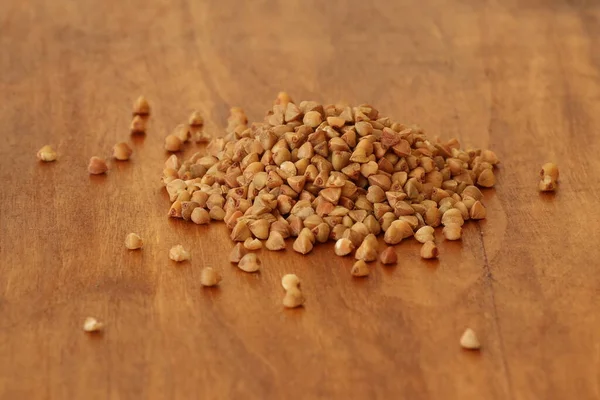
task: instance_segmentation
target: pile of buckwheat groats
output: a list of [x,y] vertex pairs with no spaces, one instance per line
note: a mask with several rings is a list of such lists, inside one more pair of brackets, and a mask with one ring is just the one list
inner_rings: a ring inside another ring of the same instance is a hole
[[[437,258],[438,250],[434,242],[434,228],[443,225],[443,235],[448,240],[461,240],[463,223],[470,219],[478,220],[487,217],[479,187],[489,188],[495,185],[494,167],[500,162],[493,151],[474,149],[462,150],[457,140],[429,139],[421,129],[396,122],[381,115],[373,106],[322,105],[313,101],[294,102],[282,91],[262,122],[249,124],[243,109],[232,107],[225,136],[210,140],[205,151],[196,153],[183,163],[175,154],[166,161],[162,179],[172,202],[168,215],[202,224],[222,219],[231,230],[231,239],[237,243],[230,259],[245,271],[257,271],[260,263],[255,254],[246,252],[264,247],[270,250],[286,249],[285,238],[294,237],[292,249],[301,254],[309,254],[315,244],[336,241],[333,251],[340,257],[354,253],[357,261],[350,273],[355,276],[367,276],[369,271],[368,263],[380,258],[383,264],[396,263],[394,248],[379,249],[376,236],[382,234],[385,244],[394,245],[413,236],[422,243],[421,256],[425,259]],[[178,151],[190,139],[202,132],[202,120],[196,112],[187,125],[180,125],[164,140],[167,151]]]

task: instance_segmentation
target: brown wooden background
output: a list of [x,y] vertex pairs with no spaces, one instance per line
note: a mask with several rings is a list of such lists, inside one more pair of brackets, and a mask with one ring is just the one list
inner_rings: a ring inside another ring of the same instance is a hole
[[[0,13],[0,393],[1,399],[591,399],[600,396],[600,320],[598,316],[600,281],[600,2],[568,0],[274,1],[81,1],[3,0]],[[166,155],[161,148],[164,135],[196,107],[204,112],[209,132],[221,133],[230,106],[243,105],[252,120],[260,119],[279,90],[287,90],[295,100],[369,102],[396,119],[421,125],[434,136],[458,137],[465,146],[491,147],[503,159],[496,190],[487,191],[488,221],[467,224],[463,243],[440,242],[440,262],[421,262],[415,241],[398,245],[399,266],[392,268],[375,267],[369,279],[357,280],[349,276],[351,260],[334,257],[331,245],[322,246],[309,256],[263,253],[264,268],[257,276],[240,272],[225,260],[231,245],[223,226],[202,227],[166,218],[169,203],[158,181]],[[155,109],[147,138],[135,141],[132,162],[114,164],[106,177],[89,177],[85,168],[91,155],[108,156],[113,143],[128,139],[131,101],[143,92]],[[302,277],[307,303],[303,310],[282,310],[281,275],[292,271]],[[539,166],[553,159],[561,168],[561,184],[557,195],[541,195],[536,191]],[[461,351],[457,339],[468,325],[477,331],[484,346],[480,354]],[[198,273],[204,264],[221,270],[225,278],[217,290],[202,290]],[[192,250],[192,264],[175,266],[168,258],[168,249],[179,242]],[[94,315],[107,324],[105,334],[94,338],[80,331],[84,317]],[[34,153],[46,143],[56,146],[59,162],[41,165]],[[143,252],[127,252],[122,240],[132,230],[147,240]]]

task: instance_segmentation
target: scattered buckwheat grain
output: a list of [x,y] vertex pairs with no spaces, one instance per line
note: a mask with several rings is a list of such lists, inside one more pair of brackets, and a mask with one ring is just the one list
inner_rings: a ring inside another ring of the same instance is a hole
[[363,277],[368,276],[370,271],[368,266],[364,260],[358,260],[353,266],[351,270],[351,275],[355,277]]
[[439,253],[437,247],[433,241],[426,241],[422,246],[420,250],[420,256],[424,259],[432,259],[437,258]]
[[380,260],[382,264],[387,265],[396,264],[397,262],[397,254],[394,248],[390,246],[388,246],[380,255]]
[[129,233],[126,237],[125,241],[125,245],[127,249],[131,250],[135,250],[139,249],[143,247],[143,242],[142,238],[138,235],[134,233]]
[[284,290],[288,290],[292,288],[297,288],[299,287],[301,282],[297,275],[293,274],[287,274],[282,277],[281,283]]
[[200,284],[206,287],[211,287],[217,285],[222,279],[221,275],[211,267],[206,267],[202,270],[200,278]]
[[540,176],[543,180],[545,176],[549,176],[550,177],[552,181],[557,182],[559,178],[559,171],[557,165],[551,162],[547,163],[545,163],[542,167],[540,172]]
[[56,160],[57,158],[57,154],[50,145],[44,145],[37,153],[37,157],[40,161],[47,162],[52,162]]
[[557,181],[556,181],[549,175],[545,175],[540,182],[539,186],[538,184],[538,189],[542,192],[551,192],[555,191],[558,185],[557,186]]
[[188,123],[191,127],[200,128],[204,125],[204,120],[199,111],[193,111],[190,116],[188,120]]
[[230,262],[233,263],[239,263],[243,256],[244,256],[249,252],[245,248],[242,243],[237,243],[232,250],[230,254]]
[[261,263],[259,259],[255,253],[248,253],[241,258],[237,266],[242,270],[246,272],[255,272],[260,269]]
[[475,333],[471,328],[467,328],[462,335],[460,339],[460,344],[462,348],[469,350],[479,350],[481,347],[480,343]]
[[181,262],[186,261],[191,259],[191,256],[189,252],[185,250],[183,246],[181,245],[176,245],[171,248],[169,252],[169,258],[174,261],[179,262]]
[[169,151],[170,152],[177,152],[181,150],[182,148],[183,143],[181,139],[177,136],[173,134],[169,134],[165,139],[165,143],[164,146],[165,150]]
[[138,97],[134,103],[133,108],[133,114],[134,116],[141,115],[145,116],[150,114],[150,106],[147,100],[144,96],[142,96],[142,95]]
[[294,287],[287,290],[284,297],[282,302],[285,308],[294,308],[302,306],[304,304],[305,300],[301,290],[296,287]]
[[83,326],[83,330],[86,332],[90,333],[97,332],[101,331],[104,327],[104,324],[96,319],[96,318],[91,317],[87,317],[84,322]]
[[146,132],[147,128],[148,120],[148,116],[136,115],[132,118],[132,120],[130,124],[130,133],[133,134],[143,134]]
[[116,144],[113,148],[113,157],[118,160],[123,161],[129,160],[129,159],[133,152],[129,145],[125,142],[121,142]]
[[301,291],[300,286],[300,279],[294,274],[287,274],[282,277],[281,283],[286,293],[284,297],[283,302],[284,307],[289,308],[294,308],[303,305],[304,301],[304,297]]
[[90,158],[90,161],[88,167],[88,171],[90,174],[97,175],[106,173],[108,171],[108,167],[106,162],[104,159],[94,156]]

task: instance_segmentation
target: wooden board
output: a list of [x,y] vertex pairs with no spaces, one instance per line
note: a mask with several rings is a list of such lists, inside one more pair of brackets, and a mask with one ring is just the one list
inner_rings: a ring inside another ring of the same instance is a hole
[[[600,238],[600,8],[595,1],[543,0],[510,1],[444,0],[359,2],[275,1],[29,1],[4,0],[0,14],[0,386],[1,399],[343,399],[348,398],[417,399],[591,399],[600,396],[599,244]],[[464,146],[491,147],[502,159],[497,188],[486,192],[487,221],[467,224],[462,244],[439,241],[441,257],[435,264],[421,261],[414,240],[398,245],[399,265],[388,269],[377,265],[368,279],[356,280],[348,275],[352,260],[333,257],[332,245],[322,246],[310,255],[261,253],[265,267],[256,276],[240,272],[225,260],[231,246],[224,225],[202,227],[166,218],[169,202],[158,181],[166,154],[161,148],[164,135],[197,108],[205,114],[208,132],[221,134],[230,106],[243,105],[252,120],[260,120],[279,90],[286,90],[297,100],[369,102],[396,119],[422,125],[429,134],[459,138]],[[130,102],[142,92],[151,100],[154,114],[147,138],[132,142],[135,153],[130,163],[114,163],[107,177],[89,177],[85,168],[91,155],[109,156],[113,143],[129,139]],[[279,279],[290,271],[301,276],[307,300],[305,309],[283,310]],[[540,195],[536,189],[540,164],[552,160],[561,166],[561,185],[556,195]],[[484,346],[480,354],[460,350],[457,340],[466,326],[476,329]],[[199,271],[205,264],[221,270],[225,278],[218,289],[204,290],[199,283]],[[193,262],[179,266],[168,260],[168,249],[179,242],[192,250]],[[106,322],[105,334],[93,337],[82,332],[82,321],[90,314]],[[34,154],[43,144],[54,144],[61,158],[54,164],[38,164]],[[124,236],[134,230],[147,240],[142,252],[128,252],[123,245]]]

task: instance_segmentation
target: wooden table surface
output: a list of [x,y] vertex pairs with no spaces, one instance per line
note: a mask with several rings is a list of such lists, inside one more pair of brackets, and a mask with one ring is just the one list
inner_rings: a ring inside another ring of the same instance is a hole
[[[600,234],[600,3],[582,0],[451,0],[326,2],[313,0],[259,1],[28,1],[4,0],[0,14],[0,399],[591,399],[600,396],[599,240]],[[166,218],[169,202],[159,180],[166,154],[161,146],[165,134],[197,108],[204,113],[208,133],[221,134],[230,106],[244,106],[251,120],[260,120],[280,89],[298,100],[369,102],[398,120],[421,125],[429,134],[459,138],[464,146],[490,147],[502,160],[496,189],[486,191],[487,221],[467,223],[462,244],[440,240],[440,262],[422,262],[416,241],[398,244],[399,264],[393,268],[375,267],[368,279],[351,279],[351,260],[334,257],[331,243],[304,257],[289,250],[281,254],[262,252],[264,267],[259,274],[244,274],[226,261],[232,246],[222,223],[206,227]],[[114,164],[106,176],[89,176],[85,168],[91,155],[109,156],[114,142],[128,140],[131,102],[144,93],[155,107],[147,137],[132,141],[135,153],[131,162]],[[283,310],[280,277],[289,271],[300,275],[308,302],[303,309]],[[545,161],[556,161],[561,169],[561,184],[555,196],[537,193],[538,170]],[[477,330],[483,346],[480,354],[461,350],[457,341],[466,326]],[[203,289],[198,282],[202,265],[219,269],[225,278],[218,289]],[[179,242],[192,250],[192,263],[177,266],[168,259],[168,249]],[[43,144],[53,144],[61,157],[53,164],[38,163],[34,154]],[[80,326],[89,314],[107,323],[103,335],[85,335]],[[147,239],[144,250],[130,253],[123,247],[124,236],[133,230]]]

